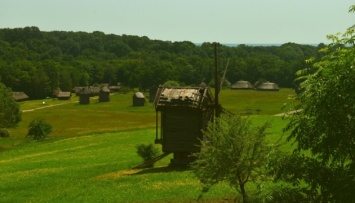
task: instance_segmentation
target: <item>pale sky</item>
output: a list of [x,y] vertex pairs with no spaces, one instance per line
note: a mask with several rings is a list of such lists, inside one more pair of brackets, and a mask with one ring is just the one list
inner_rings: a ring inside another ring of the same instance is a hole
[[15,28],[29,26],[36,26],[43,31],[83,31],[88,32],[101,31],[107,34],[147,36],[151,39],[155,39],[167,41],[190,41],[195,43],[212,42],[244,44],[280,44],[290,42],[302,44],[309,44],[328,43],[326,35],[345,31],[349,27],[355,24],[355,13],[348,13],[349,7],[355,3],[348,0],[0,0],[0,28]]

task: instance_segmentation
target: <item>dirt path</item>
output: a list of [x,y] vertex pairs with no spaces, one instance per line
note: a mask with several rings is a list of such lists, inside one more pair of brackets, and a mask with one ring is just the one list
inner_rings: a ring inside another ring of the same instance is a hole
[[291,114],[297,113],[303,110],[301,108],[300,110],[296,110],[285,113],[276,114],[273,116],[286,116],[293,115]]
[[56,104],[45,106],[32,109],[24,110],[21,111],[23,112],[31,112],[37,110],[48,108],[56,106],[64,105],[74,103],[78,103],[78,101],[74,101],[76,102],[72,102],[66,103]]

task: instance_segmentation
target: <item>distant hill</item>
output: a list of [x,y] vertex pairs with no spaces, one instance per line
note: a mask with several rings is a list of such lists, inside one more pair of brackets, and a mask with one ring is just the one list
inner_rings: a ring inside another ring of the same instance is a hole
[[[182,85],[191,85],[195,86],[203,82],[209,85],[213,85],[214,45],[208,42],[197,44],[188,41],[176,42],[157,40],[152,40],[144,36],[106,34],[99,31],[90,33],[84,32],[60,31],[43,32],[37,27],[11,28],[0,29],[0,77],[2,83],[18,92],[24,92],[32,99],[45,98],[52,95],[54,90],[59,88],[63,91],[70,91],[77,86],[99,85],[103,83],[113,85],[118,83],[129,88],[137,88],[144,91],[170,80],[176,81]],[[243,44],[222,44],[218,46],[218,56],[221,76],[228,60],[228,67],[226,78],[231,83],[241,80],[246,80],[252,83],[259,81],[268,81],[276,83],[281,87],[294,87],[295,72],[307,66],[304,61],[311,57],[319,57],[317,51],[322,45],[315,46],[311,45],[303,45],[291,43],[268,45],[262,44],[247,45]]]

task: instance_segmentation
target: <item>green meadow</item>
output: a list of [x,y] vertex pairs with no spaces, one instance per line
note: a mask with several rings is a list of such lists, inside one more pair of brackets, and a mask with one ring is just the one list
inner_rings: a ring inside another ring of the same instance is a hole
[[[78,105],[78,97],[73,96],[70,101],[62,101],[50,99],[21,102],[22,120],[15,129],[10,129],[11,138],[0,138],[0,202],[194,202],[201,192],[201,185],[194,175],[192,171],[185,168],[176,168],[168,167],[171,157],[167,157],[157,162],[153,168],[143,169],[131,169],[143,162],[136,152],[135,145],[154,143],[155,135],[155,110],[153,104],[148,102],[144,107],[132,107],[132,94],[121,94],[117,93],[111,95],[111,101],[106,103],[99,103],[97,98],[91,98],[89,105]],[[282,89],[278,92],[221,90],[220,102],[225,109],[248,116],[256,125],[271,121],[268,138],[271,142],[276,142],[283,134],[283,129],[288,121],[277,115],[284,112],[282,106],[289,102],[294,95],[294,91],[290,89]],[[35,118],[42,118],[53,125],[53,131],[45,141],[36,142],[26,138],[28,123]],[[202,199],[207,202],[222,202],[235,198],[235,192],[226,184],[221,184],[214,187]],[[246,109],[253,109],[252,114],[246,114]],[[289,151],[289,146],[285,145],[281,149]]]

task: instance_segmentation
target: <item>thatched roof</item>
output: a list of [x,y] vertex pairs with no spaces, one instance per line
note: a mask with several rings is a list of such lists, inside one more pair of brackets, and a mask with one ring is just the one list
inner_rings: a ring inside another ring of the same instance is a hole
[[71,92],[73,93],[80,94],[80,90],[81,91],[83,87],[74,87]]
[[207,106],[213,105],[214,102],[211,93],[208,88],[198,87],[166,87],[160,86],[158,90],[157,97],[155,100],[155,108],[164,107],[183,107],[196,108],[201,109]]
[[110,93],[110,91],[108,87],[107,86],[103,86],[100,90],[100,92]]
[[90,95],[91,93],[90,88],[88,87],[80,87],[79,91],[77,92],[81,95]]
[[144,99],[145,97],[143,93],[141,92],[137,92],[132,96],[135,98],[139,98]]
[[279,88],[277,84],[269,82],[264,82],[266,83],[262,83],[258,85],[256,89],[258,90],[271,91],[279,91]]
[[89,87],[91,94],[91,96],[98,96],[100,92],[100,87],[92,86]]
[[112,92],[119,92],[119,91],[121,88],[121,86],[109,86],[108,89]]
[[59,92],[57,96],[59,98],[70,98],[71,96],[71,92]]
[[13,96],[16,101],[20,101],[24,100],[29,99],[28,95],[27,95],[23,92],[13,92]]
[[54,97],[58,97],[58,95],[61,91],[61,89],[60,88],[56,88],[55,90],[54,88],[53,95]]
[[252,89],[254,88],[252,84],[251,86],[251,83],[247,81],[241,80],[242,81],[238,81],[231,86],[231,89]]

